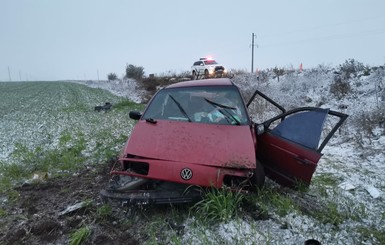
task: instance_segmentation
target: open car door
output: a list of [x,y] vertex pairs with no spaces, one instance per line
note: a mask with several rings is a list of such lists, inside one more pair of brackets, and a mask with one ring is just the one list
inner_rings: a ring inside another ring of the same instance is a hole
[[[279,105],[280,114],[260,124],[256,124],[257,140],[257,158],[263,165],[267,176],[283,186],[296,187],[300,184],[306,186],[310,185],[313,174],[322,155],[321,152],[330,139],[346,119],[349,115],[327,109],[323,109],[314,107],[304,107],[291,110],[287,112]],[[262,97],[270,102],[273,101],[264,95]]]
[[[322,155],[321,152],[330,139],[346,119],[348,115],[327,109],[323,109],[312,107],[304,107],[292,110],[263,123],[264,132],[257,136],[257,156],[265,168],[266,175],[280,184],[285,186],[294,187],[301,183],[306,186],[310,185],[313,174]],[[336,117],[336,120],[331,120],[335,123],[321,141],[324,131],[324,123],[329,116]],[[281,121],[281,122],[271,129],[271,125],[276,121]]]

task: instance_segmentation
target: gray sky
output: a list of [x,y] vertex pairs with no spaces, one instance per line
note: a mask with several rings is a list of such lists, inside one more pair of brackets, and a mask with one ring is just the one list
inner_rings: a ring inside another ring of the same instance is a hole
[[302,62],[304,68],[315,67],[320,64],[336,66],[351,58],[371,66],[381,65],[385,64],[385,0],[272,0],[268,1],[252,0],[237,1],[223,0],[195,0],[191,1],[175,0],[61,0],[0,0],[0,81],[7,81],[11,75],[12,81],[27,80],[96,79],[106,79],[107,73],[114,72],[120,77],[124,74],[126,63],[144,67],[146,74],[187,71],[199,57],[211,56],[228,68],[251,70],[251,41],[252,33],[256,33],[255,45],[254,68],[263,69],[277,66],[298,68]]

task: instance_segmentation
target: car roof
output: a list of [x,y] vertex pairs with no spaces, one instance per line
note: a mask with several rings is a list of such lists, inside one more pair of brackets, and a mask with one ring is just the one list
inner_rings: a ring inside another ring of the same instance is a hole
[[173,84],[170,85],[165,88],[175,88],[184,87],[203,86],[215,86],[234,85],[229,78],[213,78],[215,79],[210,79],[194,80],[186,81]]

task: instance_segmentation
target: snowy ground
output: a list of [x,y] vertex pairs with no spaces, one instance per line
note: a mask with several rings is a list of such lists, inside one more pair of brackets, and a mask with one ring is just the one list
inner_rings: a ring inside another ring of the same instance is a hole
[[143,93],[141,91],[137,90],[136,82],[135,80],[127,79],[123,79],[125,80],[103,81],[91,81],[93,80],[85,81],[80,80],[76,81],[73,81],[73,82],[86,85],[89,87],[96,88],[100,88],[108,91],[115,95],[125,98],[137,103],[140,103],[142,99],[142,95]]
[[[335,217],[342,219],[336,225],[313,216],[294,210],[283,216],[271,211],[269,220],[255,220],[244,218],[237,218],[229,222],[210,227],[196,227],[193,216],[183,222],[185,229],[179,240],[183,244],[301,244],[308,239],[317,239],[323,244],[380,244],[379,235],[385,233],[385,205],[384,201],[385,185],[385,137],[384,124],[378,123],[375,116],[384,111],[384,72],[374,72],[369,76],[354,77],[349,80],[352,91],[338,99],[330,93],[330,87],[335,75],[332,71],[312,71],[296,72],[280,77],[280,81],[270,75],[265,79],[259,79],[254,75],[237,75],[233,80],[245,93],[257,88],[272,97],[286,108],[302,106],[320,106],[349,114],[348,120],[325,148],[309,190],[305,195],[287,189],[288,196],[292,197],[301,196],[308,201],[318,203],[323,207],[335,207]],[[31,97],[41,93],[40,100],[30,104],[23,104],[22,100],[15,100],[1,108],[0,135],[1,144],[0,161],[5,161],[9,159],[16,143],[20,142],[26,144],[31,148],[41,145],[55,147],[61,134],[74,128],[85,133],[90,141],[89,153],[99,144],[92,140],[96,132],[90,132],[88,124],[104,125],[100,128],[117,127],[115,137],[129,134],[132,124],[126,116],[124,125],[116,114],[102,114],[94,113],[91,108],[108,100],[114,103],[120,101],[118,96],[141,102],[141,94],[133,82],[116,81],[111,83],[92,81],[85,82],[77,81],[88,86],[108,90],[117,96],[108,96],[95,93],[89,94],[85,91],[67,91],[73,93],[75,102],[77,96],[89,96],[89,107],[78,113],[73,110],[73,105],[68,101],[61,101],[62,95],[46,95],[43,89],[35,90],[31,84],[29,92]],[[66,107],[69,114],[55,114],[55,106]],[[12,110],[12,108],[33,112],[27,114]],[[267,186],[275,186],[272,182],[267,182]],[[168,230],[170,236],[174,233]],[[168,243],[175,243],[168,239]],[[112,143],[105,140],[106,144]]]
[[32,150],[39,146],[45,149],[52,149],[57,148],[61,137],[67,134],[72,135],[81,135],[87,142],[87,155],[97,151],[98,145],[113,145],[114,139],[119,138],[125,139],[130,133],[133,123],[129,118],[127,111],[123,111],[113,110],[109,113],[99,112],[95,112],[94,107],[98,105],[104,105],[107,101],[114,105],[122,101],[121,97],[108,93],[101,89],[95,89],[91,90],[85,86],[68,86],[59,82],[31,82],[27,83],[0,83],[1,110],[0,115],[0,161],[10,160],[17,144],[21,144]]

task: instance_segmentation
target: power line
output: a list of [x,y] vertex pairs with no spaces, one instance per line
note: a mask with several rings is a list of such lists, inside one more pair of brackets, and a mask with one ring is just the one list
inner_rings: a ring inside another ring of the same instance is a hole
[[265,35],[262,37],[267,38],[279,36],[297,33],[311,31],[313,31],[326,28],[333,27],[344,26],[342,25],[352,24],[358,22],[362,23],[361,22],[378,19],[379,18],[383,18],[383,16],[376,16],[374,17],[358,19],[342,22],[330,24],[314,26],[313,27],[301,28],[300,29],[283,32],[279,32]]
[[376,29],[374,30],[364,31],[358,32],[341,34],[331,35],[326,36],[309,38],[296,40],[279,43],[268,44],[266,45],[262,45],[260,46],[267,47],[272,47],[289,45],[293,45],[300,44],[308,42],[325,41],[337,39],[340,39],[353,37],[365,35],[365,36],[374,35],[378,35],[385,34],[385,29]]

